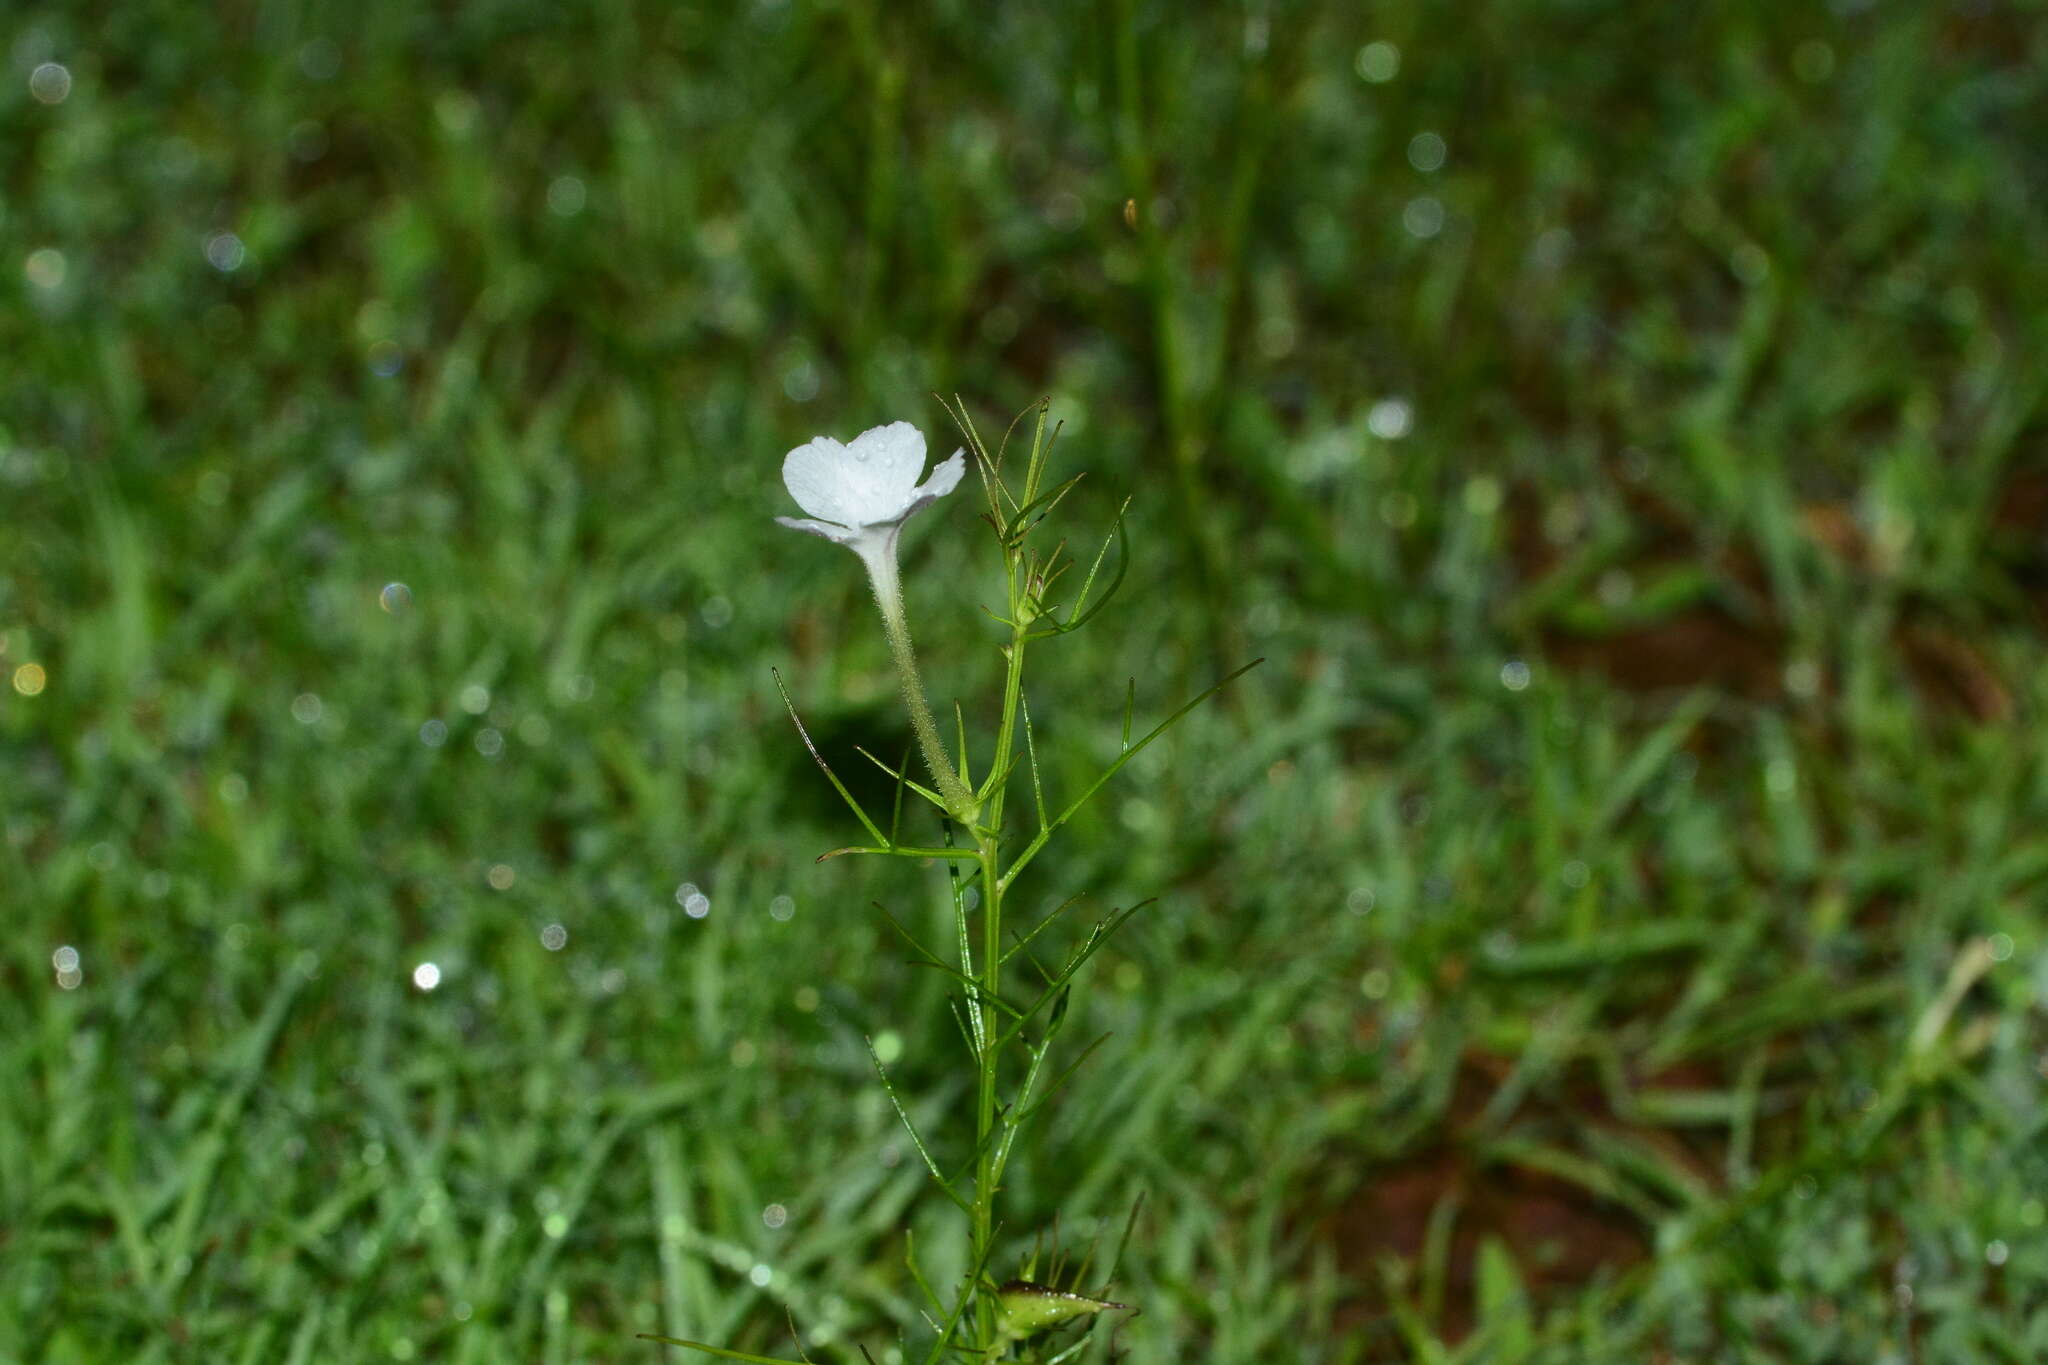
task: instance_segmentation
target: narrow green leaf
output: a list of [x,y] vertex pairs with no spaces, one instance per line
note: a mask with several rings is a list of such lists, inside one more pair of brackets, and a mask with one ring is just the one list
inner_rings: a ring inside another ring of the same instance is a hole
[[[923,1294],[933,1313],[942,1313],[946,1310],[924,1275],[916,1257],[914,1229],[906,1227],[904,1231],[905,1239],[905,1265],[914,1282]],[[935,1318],[932,1325],[937,1326]]]
[[1112,537],[1107,535],[1083,583],[1072,613],[1062,627],[1062,632],[1077,630],[1092,620],[1115,595],[1124,581],[1130,562],[1126,514],[1131,499],[1127,498],[1118,510],[1112,526],[1112,534],[1119,547],[1119,556],[1116,570],[1101,596],[1092,606],[1088,606],[1088,599],[1110,545]]
[[1027,534],[1046,518],[1086,476],[1084,472],[1072,476],[1050,491],[1027,502],[1013,514],[1004,530],[1004,541],[1007,548],[1013,549],[1021,545]]
[[1046,828],[1041,830],[1017,856],[999,879],[1001,886],[1006,887],[1029,861],[1041,850],[1053,832],[1069,820],[1124,766],[1197,706],[1264,661],[1262,657],[1241,666],[1183,705],[1156,726],[1135,744],[1129,743],[1130,714],[1127,706],[1123,752]]
[[814,743],[796,710],[777,669],[770,669],[778,690],[808,752],[833,787],[852,810],[877,844],[886,852],[891,844],[832,770]]
[[[855,751],[897,782],[896,801],[897,809],[900,814],[901,790],[905,786],[944,811],[944,805],[939,795],[915,780],[907,777],[907,752],[902,766],[893,768],[886,764],[862,746],[855,745]],[[892,845],[895,840],[891,839],[882,842]]]
[[902,922],[878,902],[870,902],[874,907],[917,956],[918,963],[925,965],[935,965],[954,975],[960,975],[950,965],[945,963],[922,944]]
[[921,958],[908,965],[935,970],[970,989],[974,999],[988,1003],[1002,1013],[1014,1018],[1022,1018],[1021,1012],[999,996],[988,994],[976,979],[937,959]]
[[[1039,399],[1028,411],[1035,409],[1030,457],[1028,461],[1023,496],[1027,502],[1036,497],[1045,462],[1050,450],[1050,444],[1045,438],[1045,425],[1051,399],[1047,396]],[[1022,420],[1021,412],[1017,420]]]
[[1022,1012],[1017,1022],[996,1040],[995,1047],[999,1050],[1017,1037],[1027,1022],[1046,1006],[1123,924],[1152,901],[1146,900],[1124,910],[1116,911],[1094,926],[1085,940],[1076,948],[1060,971],[1054,975],[1034,1002]]
[[[1053,1038],[1049,1034],[1035,1046],[1027,1048],[1030,1059],[1017,1093],[1014,1118],[1006,1114],[1003,1136],[997,1146],[992,1168],[994,1177],[993,1184],[999,1185],[1016,1138],[1029,1114],[1026,1110]],[[1024,1274],[1023,1278],[1035,1278],[1036,1250]]]
[[[890,832],[887,843],[894,845],[900,837],[900,825],[904,790],[909,781],[907,777],[910,748],[907,744],[897,768],[897,781],[893,794]],[[929,800],[932,794],[926,793]]]
[[871,1039],[864,1036],[864,1041],[886,1095],[935,1183],[952,1203],[963,1212],[971,1214],[971,1208],[941,1173],[888,1078],[886,1069],[874,1047]]
[[1083,898],[1081,892],[1071,896],[1045,915],[1033,928],[1002,955],[1000,961],[1005,964],[1018,953],[1023,951],[1070,907],[1080,902]]
[[[968,977],[974,977],[972,942],[966,898],[970,888],[965,879],[953,875],[950,887],[955,922],[956,942],[961,972]],[[977,1004],[966,1011],[973,1028],[972,1051],[978,1059],[986,1054],[988,1040],[982,1012]],[[946,827],[946,837],[950,844],[953,828],[949,823]],[[978,995],[978,987],[968,995],[971,1005]],[[957,873],[957,869],[949,869],[949,873]]]
[[962,401],[956,393],[950,402],[936,392],[933,396],[959,429],[973,456],[976,469],[981,479],[990,509],[987,518],[999,534],[1003,502],[1015,504],[1001,478],[1002,450],[1007,448],[1008,431],[1002,446],[994,457],[989,454]]
[[1050,1082],[1045,1093],[1026,1108],[1020,1109],[1014,1121],[1019,1126],[1032,1117],[1058,1094],[1066,1083],[1108,1038],[1108,1033],[1099,1036],[1085,1047],[1080,1055]]
[[970,774],[970,756],[962,709],[957,699],[954,704],[956,719],[956,729],[958,745],[958,775],[963,788],[971,791],[973,786]]
[[992,795],[1003,790],[1018,763],[1026,757],[1023,750],[1013,750],[1008,756],[1006,762],[998,769],[992,770],[980,791],[975,794],[986,804]]
[[1028,707],[1028,702],[1020,690],[1019,701],[1033,790],[1034,800],[1040,830],[1049,826],[1043,792],[1040,766],[1036,755],[1034,730]]
[[823,862],[837,857],[854,855],[883,856],[916,859],[940,859],[974,861],[977,856],[973,851],[964,849],[893,844],[885,842],[879,846],[846,846],[818,855],[816,862]]
[[[947,1351],[960,1349],[953,1341],[953,1333],[978,1294],[986,1272],[987,1259],[992,1253],[997,1239],[992,1236],[981,1257],[971,1269],[964,1282],[965,1287],[944,1323],[936,1326],[937,1337],[926,1359],[927,1365],[934,1365],[945,1356]],[[969,1353],[988,1359],[990,1347],[969,1346]]]

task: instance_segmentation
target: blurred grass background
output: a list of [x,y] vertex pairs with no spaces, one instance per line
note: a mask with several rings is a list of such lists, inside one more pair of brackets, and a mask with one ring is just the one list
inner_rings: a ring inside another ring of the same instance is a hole
[[[939,981],[909,970],[868,904],[938,918],[936,877],[810,859],[849,827],[784,723],[767,672],[778,664],[833,754],[904,744],[883,644],[851,560],[770,525],[790,445],[903,417],[953,446],[931,391],[962,393],[990,428],[1049,393],[1084,535],[1133,492],[1137,569],[1102,625],[1045,651],[1031,697],[1056,775],[1071,781],[1110,748],[1125,678],[1155,715],[1252,653],[1271,661],[1177,735],[1023,888],[1026,900],[1160,898],[1095,969],[1086,1026],[1111,1035],[1014,1172],[1011,1227],[1083,1248],[1146,1200],[1115,1294],[1144,1308],[1115,1339],[1133,1361],[2021,1361],[2048,1355],[2044,693],[2047,32],[2038,5],[1118,4],[1088,6],[361,4],[22,6],[0,21],[0,668],[0,865],[10,926],[0,970],[0,1360],[657,1360],[640,1330],[832,1358],[918,1339],[903,1230],[941,1267],[962,1254],[872,1080],[859,1037],[880,1037],[944,1152],[962,1152]],[[955,504],[914,529],[905,578],[934,690],[984,708],[994,673],[986,534]]]

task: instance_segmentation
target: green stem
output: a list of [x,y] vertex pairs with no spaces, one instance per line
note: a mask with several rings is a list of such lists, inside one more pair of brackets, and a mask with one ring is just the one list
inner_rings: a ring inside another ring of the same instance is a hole
[[[1013,549],[1007,556],[1007,584],[1012,635],[1007,651],[1003,700],[996,747],[977,806],[984,819],[975,829],[981,878],[982,932],[978,1009],[980,1014],[976,1116],[977,1157],[972,1246],[974,1264],[987,1265],[994,1232],[994,1201],[1000,1181],[1005,1144],[997,1143],[999,1057],[992,1043],[1003,1027],[994,1005],[1000,988],[1002,900],[1008,881],[1001,868],[1000,835],[1004,788],[1021,708],[1022,664],[1029,628],[1023,608],[1029,591],[1029,564],[1021,549]],[[994,1339],[996,1303],[978,1292],[975,1297],[978,1338],[985,1342]],[[1036,482],[1040,441],[1034,440],[1034,462],[1027,484]]]
[[925,694],[905,615],[896,556],[895,533],[876,544],[855,546],[868,569],[902,692],[922,754],[950,813],[964,822],[972,822],[977,804],[948,757]]
[[[994,1229],[994,1201],[999,1177],[994,1129],[997,1119],[998,1056],[993,1045],[1002,1027],[993,1004],[1000,987],[1001,945],[1000,935],[1002,890],[997,836],[992,833],[979,835],[982,905],[982,958],[977,1005],[980,1016],[976,1118],[977,1157],[972,1230],[972,1265],[987,1266]],[[995,1301],[975,1291],[977,1337],[984,1342],[993,1339]]]

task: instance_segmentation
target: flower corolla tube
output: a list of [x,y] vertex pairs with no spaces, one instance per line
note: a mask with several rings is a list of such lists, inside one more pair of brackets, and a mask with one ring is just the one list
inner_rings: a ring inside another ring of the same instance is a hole
[[776,517],[784,527],[814,534],[855,550],[867,568],[903,693],[920,746],[949,813],[969,819],[978,804],[945,754],[921,681],[904,611],[896,552],[902,527],[908,518],[957,487],[965,471],[964,452],[957,450],[919,483],[926,456],[925,436],[906,421],[871,428],[845,444],[823,435],[787,453],[783,466],[784,483],[807,518]]

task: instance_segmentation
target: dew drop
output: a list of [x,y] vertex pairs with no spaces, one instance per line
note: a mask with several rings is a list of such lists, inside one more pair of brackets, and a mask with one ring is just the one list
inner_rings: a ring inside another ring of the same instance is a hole
[[1400,49],[1394,44],[1386,41],[1375,41],[1361,48],[1355,57],[1355,67],[1360,77],[1369,83],[1382,84],[1393,80],[1399,71],[1401,63]]
[[1398,440],[1408,435],[1414,426],[1414,412],[1412,404],[1404,398],[1390,397],[1375,402],[1367,415],[1367,426],[1374,436],[1384,440]]
[[56,248],[44,247],[30,252],[24,261],[24,274],[32,285],[44,290],[53,290],[63,285],[67,272],[67,262],[63,253]]
[[45,105],[53,105],[63,102],[72,89],[72,78],[67,68],[55,62],[43,62],[32,70],[29,81],[29,88],[34,99]]
[[1424,195],[1410,200],[1403,210],[1402,221],[1404,228],[1414,237],[1426,239],[1436,236],[1444,226],[1446,214],[1442,202],[1432,196]]
[[208,263],[221,273],[230,273],[238,269],[246,259],[246,247],[240,238],[232,232],[222,231],[211,235],[204,244],[204,253]]

